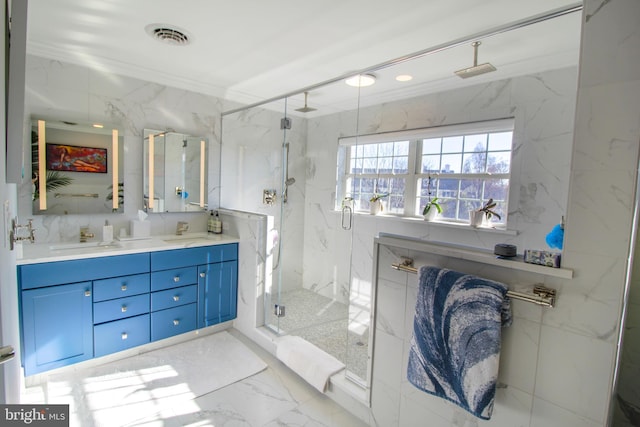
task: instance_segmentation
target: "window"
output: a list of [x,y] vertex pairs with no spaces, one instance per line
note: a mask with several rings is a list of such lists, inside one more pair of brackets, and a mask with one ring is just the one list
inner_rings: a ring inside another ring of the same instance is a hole
[[355,212],[368,212],[371,198],[375,195],[385,195],[382,199],[385,214],[413,217],[421,216],[423,208],[430,198],[437,197],[443,209],[441,220],[460,223],[468,221],[468,211],[480,207],[491,198],[497,203],[495,210],[502,219],[494,218],[493,225],[506,226],[507,210],[513,128],[513,119],[502,120],[389,133],[341,139],[338,166],[338,205],[345,198],[352,199]]

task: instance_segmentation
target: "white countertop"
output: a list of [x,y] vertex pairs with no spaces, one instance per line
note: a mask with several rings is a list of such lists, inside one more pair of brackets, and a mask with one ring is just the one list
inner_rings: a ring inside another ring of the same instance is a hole
[[116,240],[110,243],[91,241],[84,243],[72,242],[23,244],[22,256],[17,259],[17,264],[22,265],[49,262],[62,261],[148,252],[225,244],[240,242],[237,237],[225,234],[189,233],[180,236],[174,235],[153,236],[146,239],[128,239]]

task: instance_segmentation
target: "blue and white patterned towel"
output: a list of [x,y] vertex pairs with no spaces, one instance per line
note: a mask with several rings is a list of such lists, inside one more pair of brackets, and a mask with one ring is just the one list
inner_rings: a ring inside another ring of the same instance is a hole
[[501,343],[501,328],[511,323],[511,313],[507,294],[508,288],[504,284],[475,276],[435,267],[421,267],[419,273],[419,289],[414,320],[414,328],[409,355],[407,377],[412,384],[421,390],[453,402],[481,419],[490,419],[493,409]]

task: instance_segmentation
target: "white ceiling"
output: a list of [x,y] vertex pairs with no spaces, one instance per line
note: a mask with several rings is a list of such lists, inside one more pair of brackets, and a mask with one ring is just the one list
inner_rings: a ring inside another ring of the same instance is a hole
[[[575,4],[575,0],[334,0],[312,1],[294,0],[29,0],[27,53],[203,93],[246,104],[276,97],[410,54],[488,31],[525,18]],[[490,62],[499,69],[494,73],[463,80],[452,72],[473,64],[473,51],[470,43],[375,71],[378,81],[370,89],[370,102],[388,101],[399,96],[408,96],[577,64],[579,49],[581,13],[577,12],[523,28],[482,39],[478,63]],[[318,108],[317,115],[342,108],[353,108],[357,89],[348,89],[341,81],[329,86],[312,90],[309,96],[309,105]],[[175,26],[187,32],[192,41],[188,46],[174,46],[151,39],[144,27],[155,23]],[[303,106],[304,95],[298,94],[288,102],[291,109]],[[395,74],[414,74],[412,82],[401,84],[395,81]]]

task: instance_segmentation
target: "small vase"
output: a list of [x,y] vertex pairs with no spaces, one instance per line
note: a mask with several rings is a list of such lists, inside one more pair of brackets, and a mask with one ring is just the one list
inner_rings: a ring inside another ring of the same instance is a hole
[[475,228],[481,227],[484,223],[485,213],[482,211],[473,210],[469,210],[469,217],[470,225]]
[[379,214],[382,210],[382,202],[378,199],[379,200],[371,201],[370,204],[370,213],[371,215],[375,215]]
[[434,221],[437,216],[438,213],[436,208],[433,207],[429,209],[426,214],[423,215],[424,219],[424,220],[429,222]]

